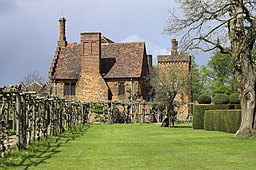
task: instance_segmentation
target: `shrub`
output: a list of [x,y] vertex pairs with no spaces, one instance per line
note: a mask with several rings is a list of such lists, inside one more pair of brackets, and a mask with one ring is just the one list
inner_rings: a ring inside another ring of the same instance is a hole
[[229,105],[214,105],[204,104],[200,104],[198,105],[194,105],[193,110],[193,129],[204,129],[204,114],[206,110],[216,110],[225,109],[229,109]]
[[216,104],[228,104],[229,103],[229,99],[228,95],[224,94],[216,94],[213,99],[213,102]]
[[229,98],[229,103],[232,104],[240,104],[239,95],[239,93],[234,93],[230,95]]
[[90,111],[94,113],[101,114],[105,111],[104,110],[103,105],[99,104],[91,104],[90,107]]
[[239,104],[229,104],[229,109],[241,109],[241,105]]
[[199,104],[211,104],[211,98],[207,95],[200,95],[197,100]]
[[239,129],[241,121],[241,110],[206,110],[204,116],[204,128],[205,130],[218,131],[222,131],[232,133],[234,133]]

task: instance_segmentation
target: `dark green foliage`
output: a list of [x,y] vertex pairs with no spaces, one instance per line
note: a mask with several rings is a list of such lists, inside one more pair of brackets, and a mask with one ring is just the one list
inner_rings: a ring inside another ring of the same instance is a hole
[[91,112],[101,114],[105,111],[104,110],[103,105],[99,104],[91,104],[90,107]]
[[241,121],[241,110],[207,110],[209,111],[205,111],[204,118],[204,128],[205,130],[218,131],[222,131],[232,133],[234,133],[239,129]]
[[228,104],[229,103],[229,99],[228,95],[224,94],[216,94],[213,99],[214,104]]
[[239,95],[239,93],[232,93],[229,97],[229,103],[232,104],[240,104]]
[[200,70],[200,67],[196,64],[195,59],[195,57],[193,56],[191,56],[191,69],[192,85],[192,90],[193,96],[192,101],[196,101],[199,96],[203,93],[204,93],[204,82],[202,81],[203,77],[202,79],[202,74]]
[[193,129],[204,129],[204,114],[206,110],[213,110],[228,109],[229,107],[229,105],[214,105],[204,104],[200,104],[198,105],[194,105],[193,110]]
[[197,99],[198,103],[201,104],[211,104],[211,100],[210,96],[206,95],[202,94],[204,95],[200,95]]
[[229,104],[229,109],[241,109],[241,105],[239,104]]

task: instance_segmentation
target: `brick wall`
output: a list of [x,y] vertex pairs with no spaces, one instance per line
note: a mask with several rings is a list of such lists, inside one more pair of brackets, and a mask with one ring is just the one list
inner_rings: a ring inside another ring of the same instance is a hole
[[[130,96],[130,92],[128,92],[131,88],[132,87],[132,93],[133,96],[137,94],[137,92],[141,92],[139,81],[138,79],[133,79],[132,81],[132,85],[131,87],[131,79],[106,79],[106,82],[111,92],[112,98],[112,100],[123,101],[128,101]],[[124,96],[120,96],[119,97],[118,92],[119,83],[122,82],[125,84],[125,94]]]
[[80,77],[77,83],[76,94],[76,96],[77,100],[84,101],[108,100],[108,89],[107,85],[104,80],[100,74],[100,70],[101,48],[101,33],[81,33],[81,50],[80,54],[81,58],[81,70]]
[[[185,56],[187,55],[182,56],[176,55],[167,55],[163,56],[158,56],[158,69],[161,70],[165,68],[166,67],[173,68],[178,67],[180,68],[189,74],[190,70],[190,65],[191,63],[190,56]],[[189,84],[188,91],[185,91],[177,95],[174,100],[177,101],[182,102],[186,103],[185,104],[179,107],[177,111],[178,113],[178,119],[183,120],[187,119],[190,114],[191,116],[191,106],[188,104],[186,104],[191,102],[192,95],[191,97],[191,84]]]

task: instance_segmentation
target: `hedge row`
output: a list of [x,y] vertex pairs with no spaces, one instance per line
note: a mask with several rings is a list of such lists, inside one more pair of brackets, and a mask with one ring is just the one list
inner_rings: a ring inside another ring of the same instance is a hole
[[225,104],[227,105],[214,105],[204,104],[200,104],[198,105],[194,105],[193,110],[193,129],[204,129],[204,114],[206,110],[220,110],[229,109],[229,105]]
[[239,129],[241,120],[241,110],[206,110],[204,116],[204,128],[205,130],[216,131],[222,131],[232,133],[234,133]]

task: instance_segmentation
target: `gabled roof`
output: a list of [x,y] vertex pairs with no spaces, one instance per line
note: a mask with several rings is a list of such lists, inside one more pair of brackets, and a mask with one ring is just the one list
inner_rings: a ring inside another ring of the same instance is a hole
[[[101,73],[104,78],[137,78],[141,77],[142,71],[143,58],[145,53],[145,44],[142,42],[134,42],[132,43],[110,43],[102,44],[101,49]],[[53,78],[57,79],[61,79],[78,80],[80,75],[81,70],[80,61],[81,61],[80,56],[80,44],[68,44],[66,47],[60,50],[58,61],[55,70],[56,70]]]
[[50,88],[48,83],[47,82],[44,84],[43,85],[39,91],[37,92],[43,94],[48,94]]
[[101,36],[101,42],[102,44],[107,43],[114,43],[114,41],[110,40],[111,39],[104,37],[106,36]]
[[135,42],[133,43],[114,43],[102,46],[102,57],[101,68],[101,72],[104,78],[136,78],[141,77],[143,60],[145,49],[145,44],[142,42]]
[[70,80],[74,79],[78,79],[80,74],[81,67],[80,66],[80,44],[74,43],[72,44],[68,44],[65,48],[61,49],[57,63],[56,69],[55,73],[53,77],[56,79],[70,79]]
[[43,86],[39,83],[37,82],[33,82],[35,83],[32,83],[27,86],[26,85],[26,90],[29,91],[33,91],[38,92],[42,87]]

